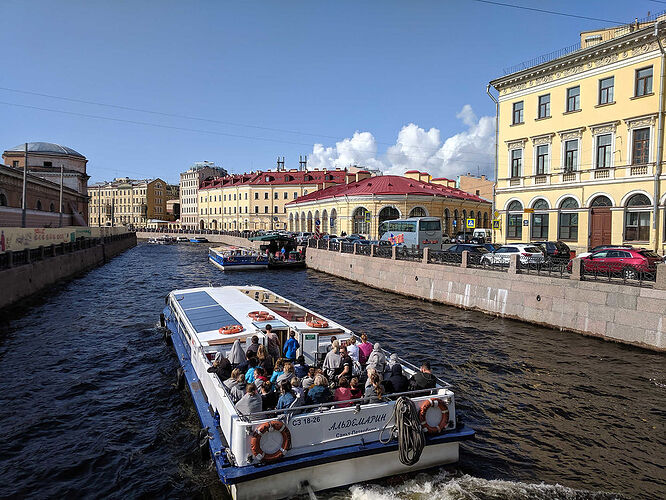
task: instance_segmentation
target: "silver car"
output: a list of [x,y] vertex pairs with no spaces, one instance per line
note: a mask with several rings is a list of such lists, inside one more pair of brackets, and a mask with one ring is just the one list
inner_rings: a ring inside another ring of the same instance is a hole
[[545,260],[544,255],[538,247],[530,244],[510,244],[501,247],[493,252],[484,254],[481,259],[481,264],[496,265],[509,265],[511,255],[518,255],[521,264],[542,264]]

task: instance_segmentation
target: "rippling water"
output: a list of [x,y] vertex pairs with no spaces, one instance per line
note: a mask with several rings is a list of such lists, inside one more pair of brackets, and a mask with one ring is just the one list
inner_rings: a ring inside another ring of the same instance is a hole
[[265,286],[384,343],[413,362],[428,358],[438,373],[453,383],[459,409],[477,433],[477,439],[462,446],[460,462],[452,467],[339,490],[323,495],[330,498],[376,499],[393,498],[501,499],[666,498],[666,357],[656,353],[398,296],[315,272],[240,272],[225,274],[206,263],[206,246],[162,246],[141,244],[101,268],[51,290],[27,306],[0,320],[0,497],[100,497],[133,498],[141,497],[206,498],[223,494],[214,473],[196,458],[195,436],[199,423],[186,393],[174,389],[177,360],[160,337],[156,321],[170,289],[216,284],[255,284]]

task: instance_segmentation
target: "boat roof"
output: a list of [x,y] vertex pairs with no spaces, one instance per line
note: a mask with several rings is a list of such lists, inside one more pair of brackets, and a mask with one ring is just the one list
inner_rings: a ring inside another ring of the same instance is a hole
[[[339,324],[309,310],[262,287],[254,286],[226,286],[222,287],[207,287],[178,290],[171,292],[182,310],[200,344],[205,345],[232,344],[237,338],[242,340],[251,335],[262,335],[266,325],[270,323],[274,329],[283,329],[290,328],[301,332],[316,331],[322,334],[351,335],[352,332]],[[296,310],[328,322],[328,328],[310,328],[305,321],[291,320],[277,312],[285,308],[289,310]],[[247,315],[254,311],[264,311],[274,316],[275,320],[265,321],[255,321]],[[244,329],[241,333],[227,335],[219,333],[220,327],[240,324]],[[273,308],[263,304],[254,298],[272,300]]]

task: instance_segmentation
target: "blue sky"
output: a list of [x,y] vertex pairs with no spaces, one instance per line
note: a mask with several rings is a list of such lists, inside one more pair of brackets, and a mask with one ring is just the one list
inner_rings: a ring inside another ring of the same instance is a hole
[[[28,141],[56,142],[74,148],[88,157],[91,182],[122,176],[163,178],[175,182],[179,173],[196,160],[214,160],[233,172],[274,168],[276,156],[285,156],[288,167],[297,167],[299,154],[309,154],[312,166],[341,166],[355,162],[397,173],[409,167],[429,169],[440,176],[491,170],[494,106],[485,93],[487,81],[501,75],[503,68],[577,42],[579,32],[605,26],[609,23],[530,12],[470,0],[221,2],[217,1],[185,1],[3,0],[0,6],[0,44],[3,53],[2,88],[103,103],[183,116],[182,118],[93,105],[0,89],[0,150]],[[509,3],[622,22],[666,9],[666,3],[649,0],[624,1],[502,0]],[[85,117],[81,114],[124,120],[114,121]]]

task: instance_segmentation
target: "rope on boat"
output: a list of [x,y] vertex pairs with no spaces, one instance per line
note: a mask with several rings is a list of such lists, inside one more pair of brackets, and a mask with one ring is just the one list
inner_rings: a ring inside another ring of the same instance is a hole
[[[380,440],[383,444],[387,444],[397,433],[399,457],[401,463],[410,466],[416,464],[419,460],[425,444],[425,437],[416,406],[412,400],[405,396],[400,396],[396,402],[393,413],[391,417],[382,430],[380,434]],[[396,421],[391,433],[387,441],[382,440],[382,435],[392,421]]]

